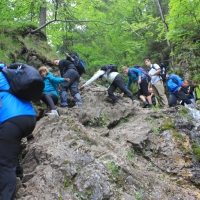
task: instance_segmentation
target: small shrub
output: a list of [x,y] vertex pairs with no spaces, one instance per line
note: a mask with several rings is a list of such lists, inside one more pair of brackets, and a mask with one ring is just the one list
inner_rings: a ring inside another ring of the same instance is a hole
[[197,143],[195,143],[193,144],[194,154],[195,156],[198,161],[200,161],[200,148]]

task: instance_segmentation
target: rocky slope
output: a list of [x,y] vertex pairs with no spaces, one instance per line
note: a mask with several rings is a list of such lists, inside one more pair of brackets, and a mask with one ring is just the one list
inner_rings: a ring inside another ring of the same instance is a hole
[[[192,134],[198,138],[199,128],[199,124],[195,122],[184,107],[179,107],[171,109],[146,109],[132,106],[130,100],[119,96],[121,104],[113,107],[111,103],[107,97],[106,88],[93,83],[90,88],[86,88],[82,94],[84,107],[77,109],[58,108],[60,116],[44,116],[38,120],[36,127],[33,133],[33,138],[29,138],[26,147],[22,153],[23,156],[22,163],[24,170],[24,176],[21,182],[18,178],[18,186],[16,195],[16,199],[21,200],[76,200],[80,199],[95,200],[195,200],[200,199],[199,182],[200,184],[199,163],[194,153],[199,149],[194,149],[195,141]],[[72,106],[74,101],[70,98]],[[40,107],[40,115],[42,110]]]

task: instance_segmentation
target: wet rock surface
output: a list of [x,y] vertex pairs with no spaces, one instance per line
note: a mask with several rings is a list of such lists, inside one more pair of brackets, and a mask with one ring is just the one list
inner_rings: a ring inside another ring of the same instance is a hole
[[23,156],[22,163],[24,170],[24,175],[22,180],[18,180],[16,199],[23,200],[76,200],[80,199],[103,200],[194,200],[200,199],[199,182],[200,184],[199,162],[194,152],[194,145],[197,141],[191,136],[199,132],[198,124],[194,122],[189,114],[180,107],[176,108],[162,109],[145,109],[132,106],[130,99],[119,97],[121,104],[113,106],[107,97],[106,88],[93,83],[90,88],[85,90],[82,94],[83,98],[83,107],[73,110],[65,108],[57,108],[61,116],[44,116],[38,121],[32,137],[28,142],[22,154]]

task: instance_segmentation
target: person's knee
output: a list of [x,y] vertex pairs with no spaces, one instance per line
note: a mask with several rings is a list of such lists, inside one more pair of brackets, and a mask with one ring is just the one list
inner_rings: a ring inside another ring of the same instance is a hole
[[78,88],[73,88],[70,92],[73,97],[78,93],[79,93]]

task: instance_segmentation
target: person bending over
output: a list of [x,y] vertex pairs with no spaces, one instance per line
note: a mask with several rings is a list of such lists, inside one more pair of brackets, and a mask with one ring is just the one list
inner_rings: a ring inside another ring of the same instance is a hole
[[138,101],[136,101],[132,93],[126,88],[121,74],[117,72],[113,72],[111,71],[108,75],[107,72],[101,69],[99,69],[94,75],[94,76],[89,79],[86,83],[81,86],[80,90],[82,90],[87,86],[97,79],[100,78],[101,78],[102,81],[106,81],[110,83],[110,85],[108,89],[108,94],[109,96],[112,100],[114,105],[118,104],[119,102],[117,98],[114,94],[114,91],[118,88],[126,95],[132,100],[133,104],[138,104]]
[[[17,159],[19,155],[20,151],[20,147],[21,139],[31,134],[35,127],[36,121],[36,114],[33,107],[29,101],[22,100],[18,98],[10,93],[5,91],[1,91],[0,94],[0,200],[13,200],[14,198],[16,186],[16,168],[18,164]],[[9,90],[10,86],[5,76],[1,71],[2,68],[7,67],[1,63],[0,68],[0,90]]]
[[183,102],[187,104],[191,104],[192,103],[191,101],[186,95],[183,89],[182,88],[183,83],[182,79],[178,76],[173,74],[169,75],[170,74],[166,74],[166,80],[167,80],[166,84],[169,90],[170,94],[169,106],[172,107],[173,107],[177,105],[177,100],[179,99],[183,101]]

